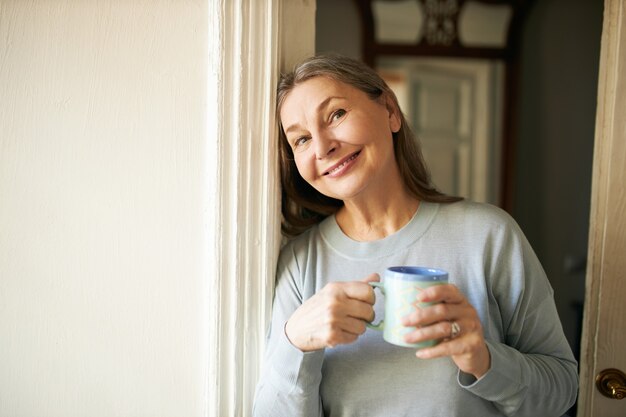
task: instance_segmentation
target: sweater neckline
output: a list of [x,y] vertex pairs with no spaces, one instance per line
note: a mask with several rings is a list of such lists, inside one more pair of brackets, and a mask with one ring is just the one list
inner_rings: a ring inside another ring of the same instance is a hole
[[337,223],[335,215],[329,216],[319,224],[319,228],[322,239],[337,252],[348,258],[357,259],[370,259],[388,256],[410,245],[419,239],[425,232],[432,222],[439,208],[439,204],[421,201],[416,212],[408,223],[396,232],[384,238],[374,241],[362,242],[354,240],[347,236],[341,229]]

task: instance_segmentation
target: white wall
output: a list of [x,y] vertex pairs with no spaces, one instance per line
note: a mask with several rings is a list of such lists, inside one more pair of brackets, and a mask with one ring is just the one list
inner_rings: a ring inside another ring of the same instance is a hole
[[206,324],[207,271],[212,263],[208,220],[211,216],[207,187],[206,100],[206,61],[207,7],[202,0],[157,0],[39,1],[3,0],[0,4],[0,416],[200,416],[206,413],[208,351]]

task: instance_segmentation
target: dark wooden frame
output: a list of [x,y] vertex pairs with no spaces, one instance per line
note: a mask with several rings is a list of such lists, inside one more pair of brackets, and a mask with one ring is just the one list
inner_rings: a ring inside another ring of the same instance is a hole
[[[501,167],[502,179],[500,189],[500,207],[512,213],[514,189],[515,147],[517,133],[516,122],[518,86],[519,76],[519,60],[522,23],[532,0],[475,0],[483,3],[494,4],[504,4],[512,6],[512,15],[507,34],[506,45],[500,48],[492,47],[475,47],[462,45],[457,39],[450,45],[430,45],[423,41],[413,44],[385,43],[376,42],[375,33],[375,24],[371,4],[373,0],[353,0],[357,6],[360,14],[362,25],[362,60],[374,68],[378,57],[385,56],[444,57],[501,60],[504,64],[503,118],[502,123],[502,150]],[[461,9],[466,0],[458,0]]]

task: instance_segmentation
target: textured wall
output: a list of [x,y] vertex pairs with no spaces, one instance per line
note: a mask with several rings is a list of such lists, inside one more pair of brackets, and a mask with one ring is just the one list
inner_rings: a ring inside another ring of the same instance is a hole
[[206,7],[201,0],[174,1],[157,0],[41,1],[4,0],[0,5],[0,416],[201,416],[207,391],[207,351],[204,312],[208,243],[203,219],[207,209],[205,183]]

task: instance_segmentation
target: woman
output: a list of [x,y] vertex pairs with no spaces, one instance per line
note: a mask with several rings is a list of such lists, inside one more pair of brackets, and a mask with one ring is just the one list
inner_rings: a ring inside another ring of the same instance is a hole
[[[577,364],[563,333],[555,307],[552,290],[542,268],[519,227],[506,213],[495,207],[443,195],[431,183],[421,152],[397,103],[395,95],[375,72],[360,62],[344,57],[332,55],[309,58],[281,78],[278,89],[277,111],[281,126],[280,147],[283,194],[283,231],[294,238],[282,248],[277,270],[277,284],[264,367],[256,392],[254,411],[255,416],[560,416],[574,403],[577,390]],[[408,344],[431,339],[442,340],[438,345],[416,351],[386,343],[380,334],[366,328],[366,324],[384,312],[368,282],[377,279],[388,266],[417,265],[447,269],[451,284],[432,287],[420,294],[420,301],[442,301],[439,305],[415,311],[404,318],[404,325],[417,328],[404,338]]]

